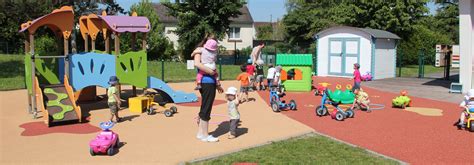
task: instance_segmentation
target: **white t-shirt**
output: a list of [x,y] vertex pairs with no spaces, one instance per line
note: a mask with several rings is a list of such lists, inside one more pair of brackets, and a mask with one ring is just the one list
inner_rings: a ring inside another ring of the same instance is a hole
[[272,67],[273,68],[269,68],[268,71],[267,75],[267,79],[273,79],[275,75],[276,71],[276,69]]
[[467,108],[472,109],[474,108],[474,101],[473,101],[467,99],[463,100],[460,104],[461,108],[462,107],[466,106]]
[[275,73],[274,82],[278,82],[276,83],[281,84],[281,78],[280,80],[281,73],[279,72],[277,72]]

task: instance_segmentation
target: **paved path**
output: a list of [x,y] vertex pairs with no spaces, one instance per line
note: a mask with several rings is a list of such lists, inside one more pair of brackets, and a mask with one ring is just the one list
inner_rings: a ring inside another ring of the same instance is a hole
[[454,103],[458,103],[462,100],[463,94],[449,93],[449,89],[451,81],[436,79],[432,79],[424,78],[426,79],[412,78],[391,78],[389,79],[385,79],[365,82],[361,82],[363,86],[367,86],[372,88],[391,92],[398,93],[402,90],[408,91],[409,95],[432,99],[437,100],[450,102]]
[[[438,101],[417,97],[412,97],[413,101],[413,106],[438,109],[434,112],[441,112],[441,116],[427,116],[405,110],[391,108],[391,99],[397,96],[399,91],[392,93],[363,86],[364,90],[368,92],[373,103],[382,104],[386,106],[384,110],[375,110],[371,113],[357,111],[354,118],[347,119],[341,122],[332,119],[328,116],[318,118],[315,114],[315,109],[320,103],[321,97],[317,97],[308,92],[302,93],[289,93],[283,99],[288,100],[293,99],[297,101],[298,107],[298,111],[288,111],[282,113],[315,129],[316,131],[364,148],[407,162],[413,164],[465,164],[474,162],[474,157],[465,155],[473,151],[473,144],[474,134],[465,130],[458,130],[453,124],[458,118],[461,111],[456,104],[447,102]],[[352,83],[348,79],[340,78],[317,77],[314,81],[315,83],[324,82],[328,82],[332,84],[332,88],[339,83],[344,86],[348,83]],[[263,99],[268,97],[268,92],[259,92]],[[327,106],[331,110],[335,108]]]

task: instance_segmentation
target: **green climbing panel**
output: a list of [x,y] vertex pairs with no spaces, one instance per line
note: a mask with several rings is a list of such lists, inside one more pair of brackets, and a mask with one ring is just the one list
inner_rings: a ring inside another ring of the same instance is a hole
[[143,51],[129,52],[128,52],[122,55],[117,56],[116,63],[116,72],[117,76],[119,79],[121,84],[126,84],[133,85],[138,87],[143,88],[147,87],[147,56],[146,51],[142,50]]
[[[39,59],[35,59],[36,75],[40,84],[59,84],[60,82],[58,71],[58,63],[56,59],[45,59],[47,60]],[[29,93],[31,94],[32,90],[31,68],[31,55],[26,53],[24,61],[25,67],[25,79],[27,88]]]
[[46,103],[48,107],[55,106],[61,107],[62,111],[54,114],[52,115],[53,119],[57,120],[61,120],[64,119],[64,114],[68,112],[73,111],[74,108],[70,105],[65,105],[61,103],[61,101],[68,98],[68,95],[63,93],[58,93],[51,88],[45,88],[44,91],[45,94],[51,94],[56,96],[56,99],[54,100],[50,100]]

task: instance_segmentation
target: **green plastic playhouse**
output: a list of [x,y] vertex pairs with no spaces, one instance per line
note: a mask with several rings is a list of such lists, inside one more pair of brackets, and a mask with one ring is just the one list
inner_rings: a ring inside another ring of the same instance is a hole
[[287,76],[288,71],[293,70],[294,75],[293,79],[289,79],[282,77],[282,83],[287,91],[291,91],[304,92],[311,91],[312,83],[312,70],[313,60],[311,54],[277,54],[276,65],[281,65],[283,70],[282,72],[282,76]]

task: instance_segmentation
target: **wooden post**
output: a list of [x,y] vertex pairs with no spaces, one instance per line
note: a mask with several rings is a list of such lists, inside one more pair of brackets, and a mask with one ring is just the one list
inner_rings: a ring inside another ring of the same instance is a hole
[[[135,48],[136,40],[136,33],[132,33],[131,36],[131,45],[132,51],[136,51],[136,46]],[[135,96],[137,95],[136,88],[136,86],[132,86],[132,95]]]
[[35,68],[34,49],[34,36],[33,34],[29,34],[30,46],[30,53],[32,58],[31,63],[31,75],[32,89],[31,99],[32,101],[31,106],[32,104],[33,118],[36,118],[37,110],[36,101],[36,97],[35,80]]
[[92,37],[91,42],[91,51],[95,51],[95,41]]
[[88,52],[89,50],[89,45],[88,41],[89,43],[88,38],[88,34],[84,36],[86,37],[83,39],[85,39],[84,42],[85,52]]
[[111,51],[110,48],[110,35],[107,35],[110,33],[107,32],[106,36],[105,34],[106,37],[104,41],[105,43],[105,49],[106,53],[111,54],[110,51]]
[[119,33],[115,32],[114,33],[115,37],[114,41],[115,41],[114,45],[115,51],[115,55],[118,55],[116,56],[120,55],[120,44]]
[[[32,100],[31,95],[28,91],[27,89],[28,103],[28,111],[31,115],[32,111]],[[25,50],[25,54],[30,52],[30,43],[28,38],[26,38],[24,42]],[[27,76],[26,78],[28,78]]]
[[144,50],[148,49],[146,48],[147,44],[147,34],[145,33],[143,33],[142,40],[142,49]]
[[68,60],[69,52],[69,38],[65,38],[65,36],[63,36],[64,40],[63,38],[64,48],[64,56],[66,56],[66,58],[64,62],[64,72],[67,77],[69,77],[69,64]]

